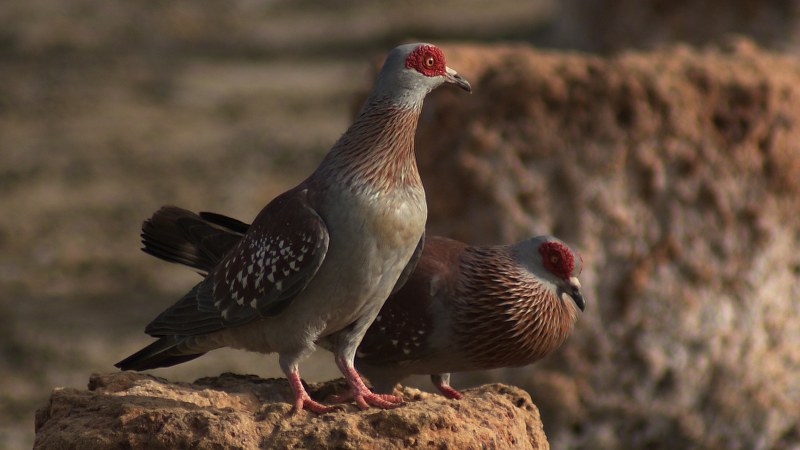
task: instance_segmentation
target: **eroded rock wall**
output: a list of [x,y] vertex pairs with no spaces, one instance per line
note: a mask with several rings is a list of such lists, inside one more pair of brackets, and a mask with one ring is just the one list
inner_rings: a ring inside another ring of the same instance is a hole
[[766,52],[743,40],[724,50],[678,47],[651,53],[625,53],[611,58],[539,51],[523,46],[447,47],[448,63],[473,83],[474,93],[470,98],[442,88],[429,99],[419,129],[417,154],[429,202],[429,232],[477,243],[511,242],[539,234],[555,234],[581,250],[586,268],[581,278],[589,304],[568,344],[552,358],[528,370],[509,372],[507,379],[527,388],[540,408],[554,448],[787,448],[800,443],[800,222],[800,62],[796,57]]

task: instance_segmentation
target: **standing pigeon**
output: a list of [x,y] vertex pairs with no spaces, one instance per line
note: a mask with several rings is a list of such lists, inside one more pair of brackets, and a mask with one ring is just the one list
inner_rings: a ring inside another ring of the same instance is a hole
[[302,384],[297,364],[320,343],[331,349],[359,407],[392,407],[403,401],[396,396],[372,394],[353,367],[356,348],[416,250],[420,252],[427,212],[425,196],[416,165],[413,140],[424,97],[442,83],[452,83],[470,92],[470,84],[446,66],[442,50],[430,44],[408,44],[390,51],[371,93],[355,121],[337,141],[316,170],[301,184],[277,197],[263,209],[241,238],[207,269],[207,277],[145,327],[145,332],[158,340],[115,365],[124,370],[142,370],[179,364],[224,346],[265,353],[278,352],[280,364],[295,394],[295,412],[305,408],[321,414],[332,409],[311,399]]
[[[559,347],[568,337],[576,321],[577,310],[586,308],[577,277],[582,269],[582,259],[559,239],[547,236],[540,236],[512,245],[478,247],[441,237],[428,238],[418,263],[405,284],[387,300],[359,346],[356,356],[356,365],[372,382],[377,392],[391,392],[396,384],[410,374],[430,374],[434,384],[448,398],[460,399],[462,395],[448,384],[452,372],[527,365],[540,359]],[[164,207],[143,225],[144,251],[165,260],[184,264],[205,272],[247,232],[248,224],[214,213],[197,214],[175,207]]]

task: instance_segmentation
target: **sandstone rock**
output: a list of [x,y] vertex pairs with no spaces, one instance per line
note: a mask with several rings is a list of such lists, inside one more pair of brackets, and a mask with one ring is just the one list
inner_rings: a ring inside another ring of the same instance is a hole
[[[408,388],[400,389],[408,403],[397,409],[359,411],[354,405],[345,405],[341,411],[318,416],[305,411],[295,416],[291,416],[290,390],[286,380],[227,374],[217,377],[200,379],[193,383],[171,383],[166,380],[143,374],[123,372],[91,375],[88,391],[69,389],[55,389],[48,404],[37,411],[35,448],[46,449],[84,448],[101,449],[134,448],[161,449],[261,448],[276,449],[311,449],[322,448],[355,449],[430,448],[473,449],[493,448],[549,449],[536,406],[525,392],[517,388],[500,385],[490,385],[467,391],[463,401],[454,401]],[[310,385],[312,395],[324,396],[344,389],[344,381],[339,381]]]
[[513,242],[536,234],[553,234],[577,246],[586,262],[582,279],[589,304],[568,343],[557,354],[531,369],[508,371],[502,379],[527,388],[538,405],[554,448],[798,448],[800,439],[800,267],[800,59],[766,52],[743,40],[727,50],[674,48],[651,53],[628,53],[608,58],[538,51],[524,46],[447,47],[448,63],[473,83],[475,93],[467,99],[445,89],[428,99],[418,135],[418,159],[429,202],[429,232],[477,243]]
[[694,44],[721,43],[732,33],[742,34],[756,40],[763,45],[785,49],[800,44],[800,3],[794,0],[771,0],[763,1],[741,0],[687,0],[679,1],[643,0],[565,0],[557,4],[560,10],[553,28],[552,40],[560,46],[597,51],[613,51],[623,49],[650,47],[680,41]]

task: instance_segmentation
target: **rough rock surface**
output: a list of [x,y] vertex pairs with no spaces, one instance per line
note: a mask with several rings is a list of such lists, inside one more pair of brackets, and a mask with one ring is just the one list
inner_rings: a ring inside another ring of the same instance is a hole
[[[408,388],[400,389],[408,403],[397,409],[359,411],[354,405],[346,405],[339,411],[318,416],[307,411],[291,416],[290,389],[286,380],[227,374],[217,377],[200,379],[193,383],[173,383],[148,375],[122,372],[110,374],[92,375],[88,391],[69,389],[55,389],[48,404],[37,411],[35,448],[63,449],[68,448],[114,449],[123,448],[176,449],[248,448],[293,449],[335,448],[340,449],[446,448],[457,449],[549,449],[538,413],[528,394],[517,388],[500,385],[490,385],[467,391],[463,401],[454,401]],[[324,397],[342,390],[345,382],[340,380],[310,386],[312,396]]]
[[447,47],[448,63],[473,83],[475,93],[467,99],[443,89],[428,100],[419,131],[417,153],[429,203],[429,231],[476,243],[510,242],[537,234],[554,234],[576,246],[585,261],[583,280],[588,306],[569,341],[557,354],[531,369],[508,371],[505,379],[528,389],[540,409],[553,448],[798,448],[800,442],[800,240],[800,59],[762,51],[746,41],[725,48],[699,51],[678,47],[651,53],[627,53],[609,58],[537,51],[523,46]]
[[652,0],[564,0],[557,5],[560,9],[553,31],[552,41],[562,47],[577,48],[595,51],[611,51],[634,48],[645,48],[677,41],[695,44],[719,43],[732,33],[745,35],[756,40],[762,45],[784,49],[796,48],[800,42],[800,3],[795,0],[688,0],[674,1]]

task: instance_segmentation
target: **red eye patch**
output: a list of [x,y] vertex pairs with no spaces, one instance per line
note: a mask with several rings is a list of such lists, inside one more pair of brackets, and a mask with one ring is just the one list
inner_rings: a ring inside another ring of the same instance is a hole
[[432,77],[435,76],[441,76],[446,74],[446,67],[444,55],[440,49],[434,46],[422,45],[414,50],[407,58],[405,63],[405,67],[413,69],[426,76]]
[[540,245],[539,250],[543,260],[543,264],[545,268],[556,276],[565,280],[570,278],[575,267],[575,262],[571,251],[563,243],[551,241],[552,242],[546,242]]

